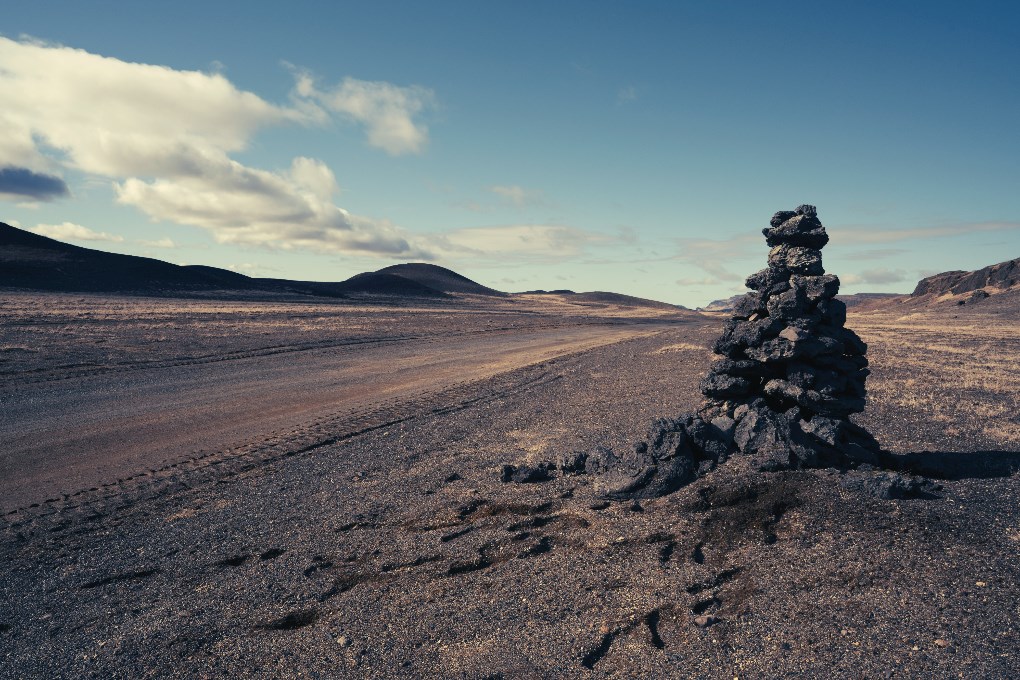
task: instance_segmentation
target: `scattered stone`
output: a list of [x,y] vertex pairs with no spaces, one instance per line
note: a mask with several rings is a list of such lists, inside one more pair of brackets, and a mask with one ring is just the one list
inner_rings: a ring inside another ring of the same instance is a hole
[[941,638],[934,640],[934,644],[939,647],[944,648],[949,647],[951,643],[947,640]]
[[931,480],[921,477],[914,477],[895,472],[881,471],[876,472],[866,471],[856,471],[845,476],[840,483],[843,488],[861,492],[879,499],[886,500],[930,497],[931,493],[939,488]]
[[555,469],[555,465],[547,462],[543,462],[536,465],[523,465],[519,466],[511,465],[504,465],[502,469],[501,480],[505,483],[509,482],[520,483],[534,483],[547,481],[553,478],[551,474]]
[[693,620],[695,625],[700,628],[707,628],[718,623],[722,620],[712,615],[700,615],[693,618]]
[[560,470],[565,474],[584,474],[586,471],[586,466],[588,455],[586,452],[573,452],[565,457],[560,463]]

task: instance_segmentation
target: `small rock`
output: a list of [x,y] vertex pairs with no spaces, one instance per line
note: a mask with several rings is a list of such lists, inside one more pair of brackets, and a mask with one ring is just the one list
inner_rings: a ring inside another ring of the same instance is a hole
[[711,615],[701,615],[695,617],[693,621],[696,626],[700,628],[706,628],[720,622],[720,619]]
[[949,647],[951,643],[947,640],[941,638],[934,640],[934,644],[939,647],[944,648]]
[[555,466],[550,463],[544,462],[533,466],[527,465],[518,466],[510,465],[504,465],[501,472],[501,480],[505,483],[509,482],[520,483],[534,483],[547,481],[552,478],[550,473],[555,470]]

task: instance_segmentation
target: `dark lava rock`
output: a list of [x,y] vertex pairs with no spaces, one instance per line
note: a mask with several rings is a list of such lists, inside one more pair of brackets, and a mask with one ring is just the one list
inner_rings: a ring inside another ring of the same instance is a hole
[[884,471],[873,472],[867,471],[856,471],[847,474],[840,482],[841,486],[849,490],[857,491],[879,499],[888,500],[910,498],[930,498],[939,487],[929,479],[921,477],[913,477],[896,472]]
[[[820,250],[829,240],[813,206],[803,204],[794,211],[779,211],[763,231],[770,246],[767,268],[747,278],[751,291],[735,304],[731,318],[713,347],[720,356],[699,385],[707,401],[697,413],[655,421],[646,440],[637,444],[629,455],[602,465],[617,475],[608,496],[616,498],[649,498],[669,493],[703,475],[735,455],[745,456],[752,467],[762,471],[821,466],[853,467],[879,464],[885,455],[877,441],[848,418],[866,407],[867,345],[853,331],[845,328],[846,304],[836,299],[840,279],[824,273]],[[888,478],[867,478],[866,487],[885,494],[910,494],[921,488],[892,472]]]
[[794,273],[805,275],[820,275],[824,273],[820,249],[788,245],[784,243],[773,248],[769,254],[769,265],[779,268],[784,268]]
[[516,466],[514,465],[504,465],[502,469],[501,480],[505,483],[509,482],[520,483],[534,483],[547,481],[552,478],[552,472],[556,469],[553,464],[547,462],[543,462],[533,466],[529,465]]
[[559,467],[562,472],[566,474],[582,474],[586,472],[588,452],[573,452],[565,457],[561,462]]

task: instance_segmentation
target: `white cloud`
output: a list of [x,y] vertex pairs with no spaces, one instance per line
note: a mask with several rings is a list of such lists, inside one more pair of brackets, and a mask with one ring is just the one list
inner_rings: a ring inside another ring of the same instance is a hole
[[760,248],[761,236],[744,234],[723,240],[705,239],[675,239],[679,250],[672,258],[689,266],[700,270],[707,274],[709,278],[695,277],[686,277],[682,280],[700,284],[711,282],[716,284],[743,281],[746,275],[733,272],[729,268],[735,264],[739,266],[754,257],[754,248]]
[[489,191],[497,195],[518,207],[542,202],[543,194],[540,190],[532,190],[526,189],[518,185],[496,185],[489,187]]
[[507,225],[499,226],[465,228],[434,236],[429,240],[441,257],[454,258],[464,257],[497,259],[501,261],[514,260],[561,260],[582,254],[589,246],[610,244],[615,241],[614,237],[563,225]]
[[218,242],[336,252],[428,257],[429,253],[389,222],[352,215],[332,202],[338,188],[333,172],[319,160],[298,157],[287,170],[275,171],[247,167],[230,157],[245,148],[260,129],[287,124],[315,125],[327,122],[330,110],[365,126],[370,143],[394,154],[423,149],[428,131],[413,117],[433,101],[429,90],[346,79],[337,87],[318,90],[308,76],[299,74],[289,105],[272,104],[249,92],[237,89],[223,74],[175,70],[169,67],[125,62],[72,48],[0,37],[0,163],[37,172],[63,164],[92,176],[113,179],[118,203],[134,206],[152,218],[197,226],[209,230]]
[[81,225],[69,222],[54,225],[40,224],[27,230],[34,233],[61,241],[90,241],[123,242],[124,237],[103,232],[98,232]]
[[66,163],[85,172],[107,176],[156,176],[198,173],[206,162],[243,149],[254,132],[264,126],[311,121],[306,111],[272,105],[252,93],[238,90],[223,75],[171,69],[163,66],[125,62],[76,49],[33,42],[18,42],[0,37],[0,89],[5,105],[0,111],[4,126],[2,149],[31,154],[28,159],[3,159],[9,161],[33,160],[46,164],[39,141],[66,154]]
[[197,225],[210,230],[217,242],[268,247],[289,250],[300,248],[324,252],[389,255],[431,259],[433,255],[425,248],[412,244],[410,237],[389,222],[354,215],[332,203],[329,196],[336,190],[332,174],[326,166],[310,159],[297,158],[289,171],[276,173],[250,168],[229,160],[208,169],[198,177],[187,176],[148,182],[133,177],[116,186],[117,201],[136,206],[154,219]]
[[139,241],[140,244],[149,247],[165,249],[172,249],[177,247],[177,245],[173,240],[167,237],[155,240],[143,240]]
[[423,152],[428,140],[428,127],[414,118],[420,113],[435,106],[435,95],[431,90],[418,86],[401,87],[385,82],[363,81],[348,77],[335,86],[320,89],[313,76],[306,72],[298,72],[295,92],[299,96],[315,102],[326,109],[365,125],[367,129],[369,144],[382,149],[393,155]]

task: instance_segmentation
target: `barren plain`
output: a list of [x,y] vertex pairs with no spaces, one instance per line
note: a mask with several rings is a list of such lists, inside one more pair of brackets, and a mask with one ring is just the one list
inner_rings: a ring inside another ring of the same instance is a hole
[[869,403],[861,422],[912,469],[941,485],[923,497],[888,500],[869,495],[859,481],[879,472],[826,470],[752,472],[735,460],[670,496],[637,504],[606,501],[599,476],[562,474],[534,485],[501,482],[502,465],[551,461],[600,446],[621,450],[642,437],[652,419],[694,409],[723,317],[647,308],[571,303],[554,295],[401,305],[197,300],[5,292],[0,329],[0,502],[0,678],[96,677],[642,677],[715,678],[830,677],[1006,678],[1020,676],[1020,397],[1020,329],[1002,307],[852,312],[848,322],[870,345]]

